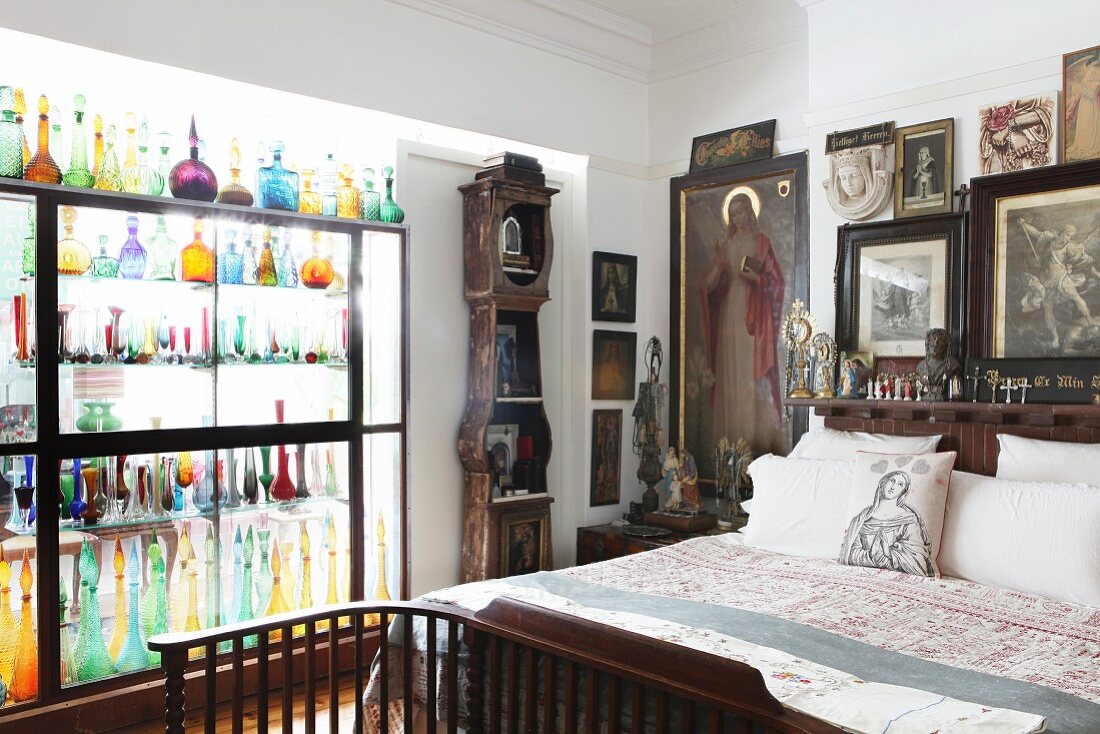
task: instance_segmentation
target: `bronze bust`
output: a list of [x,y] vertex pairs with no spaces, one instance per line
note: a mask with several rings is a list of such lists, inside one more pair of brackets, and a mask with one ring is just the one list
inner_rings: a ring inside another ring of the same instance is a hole
[[946,388],[950,379],[961,372],[961,364],[948,353],[949,339],[946,330],[941,328],[929,329],[926,335],[926,356],[916,365],[916,372],[922,384],[927,387],[927,392],[921,396],[921,400],[937,401],[945,399]]

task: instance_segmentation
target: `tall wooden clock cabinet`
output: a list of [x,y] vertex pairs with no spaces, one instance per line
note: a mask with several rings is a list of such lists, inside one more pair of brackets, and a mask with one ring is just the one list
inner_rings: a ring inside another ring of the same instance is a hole
[[538,313],[549,297],[548,287],[553,251],[550,217],[551,197],[559,191],[545,186],[545,177],[536,159],[508,152],[486,162],[491,165],[477,173],[474,181],[459,188],[464,198],[464,243],[465,297],[470,309],[470,329],[467,402],[457,446],[464,469],[464,518],[461,581],[466,582],[552,569],[550,506],[553,500],[547,490],[546,470],[552,450],[552,434],[545,412],[539,344]]

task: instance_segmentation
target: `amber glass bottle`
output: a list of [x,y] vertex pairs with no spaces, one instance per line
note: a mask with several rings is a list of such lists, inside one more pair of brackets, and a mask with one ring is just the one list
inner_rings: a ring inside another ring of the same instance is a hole
[[50,130],[48,114],[49,107],[46,95],[41,95],[39,101],[38,146],[37,150],[30,160],[24,172],[24,180],[54,184],[60,184],[62,176],[60,169],[49,152],[49,142]]
[[215,255],[213,250],[202,241],[202,235],[204,227],[202,218],[196,218],[194,225],[194,240],[182,250],[181,257],[182,281],[213,283],[215,278]]

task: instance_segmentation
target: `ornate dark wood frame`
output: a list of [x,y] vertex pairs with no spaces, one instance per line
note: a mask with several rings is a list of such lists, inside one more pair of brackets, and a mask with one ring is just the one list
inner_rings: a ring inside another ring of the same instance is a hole
[[[1100,185],[1100,159],[1064,165],[1043,167],[1005,174],[997,174],[971,179],[971,202],[968,274],[968,291],[971,296],[968,303],[966,353],[972,357],[992,357],[993,324],[995,305],[993,301],[997,202],[1002,198],[1096,185]],[[1049,362],[1051,358],[1042,358]]]
[[[796,252],[794,273],[789,274],[793,281],[792,294],[810,307],[809,292],[809,199],[806,151],[759,161],[683,175],[670,180],[670,327],[669,430],[670,444],[679,446],[682,442],[680,418],[681,405],[684,386],[682,340],[681,279],[682,275],[681,248],[682,203],[685,193],[695,189],[745,182],[785,172],[790,172],[795,189],[795,242]],[[792,429],[792,446],[808,428],[808,412],[802,408],[794,408],[790,418]],[[701,479],[700,484],[713,485],[713,480]]]
[[[597,251],[593,252],[592,293],[591,321],[630,323],[634,323],[636,319],[637,289],[638,261],[637,256],[610,252]],[[605,313],[600,307],[600,268],[603,263],[610,263],[627,266],[629,273],[626,285],[625,314],[613,314]]]
[[[951,353],[958,355],[965,344],[966,298],[966,215],[961,213],[948,213],[915,218],[845,225],[838,228],[837,258],[834,282],[836,303],[835,337],[839,351],[858,351],[859,272],[858,268],[860,252],[867,245],[897,244],[945,236],[947,240],[945,268],[945,325],[951,338]],[[886,358],[893,355],[877,355]]]
[[[591,445],[589,507],[620,504],[621,499],[622,461],[622,441],[623,411],[619,409],[602,409],[593,411]],[[618,462],[620,485],[620,492],[613,500],[596,501],[596,475],[598,463],[597,459],[599,447],[600,436],[598,435],[599,419],[600,415],[613,415],[617,417],[619,426]]]
[[[899,219],[952,212],[954,207],[954,118],[945,118],[895,129],[894,218]],[[940,130],[945,130],[945,161],[941,161],[945,201],[941,206],[907,211],[904,206],[906,175],[904,145],[907,136],[919,133]]]

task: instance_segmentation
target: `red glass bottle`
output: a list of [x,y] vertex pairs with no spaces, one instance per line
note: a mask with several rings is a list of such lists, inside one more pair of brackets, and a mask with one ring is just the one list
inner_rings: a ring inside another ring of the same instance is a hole
[[215,255],[213,250],[202,241],[202,234],[204,227],[202,217],[194,219],[194,241],[184,248],[181,254],[182,281],[214,283],[215,273]]
[[[278,445],[278,462],[273,483],[271,484],[270,491],[272,498],[278,501],[289,501],[295,499],[296,489],[290,477],[289,464],[289,456],[285,445]],[[284,421],[284,401],[278,398],[275,402],[276,421],[281,425]]]

